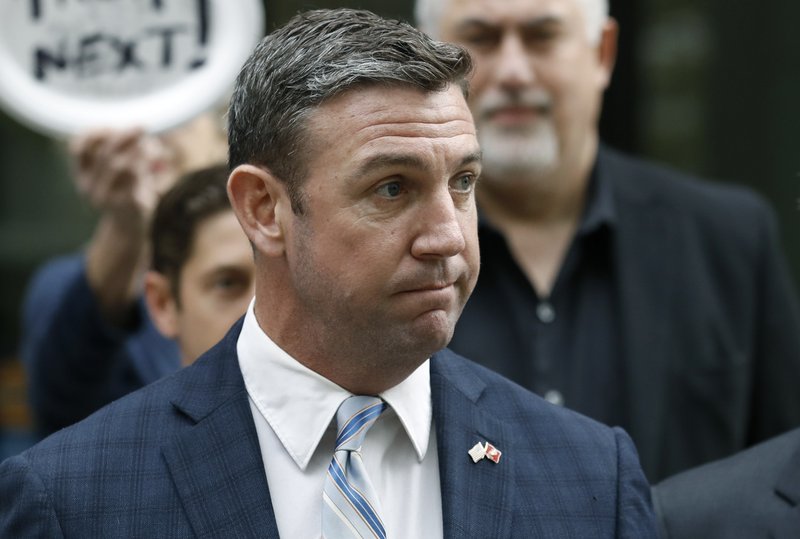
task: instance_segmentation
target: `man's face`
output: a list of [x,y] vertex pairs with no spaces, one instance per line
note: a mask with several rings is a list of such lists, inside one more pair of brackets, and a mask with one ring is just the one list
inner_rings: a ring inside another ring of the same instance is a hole
[[480,170],[479,149],[470,112],[459,88],[427,93],[410,88],[374,86],[349,91],[321,105],[308,119],[308,173],[302,188],[306,209],[303,215],[294,215],[287,237],[286,254],[294,291],[293,309],[302,329],[323,347],[354,352],[358,361],[390,360],[399,353],[424,358],[447,345],[461,311],[477,279],[479,260],[476,226],[476,212],[473,189]]
[[244,314],[254,293],[254,265],[251,247],[236,218],[232,211],[223,211],[202,221],[196,229],[191,252],[181,272],[178,296],[180,302],[175,310],[177,337],[181,350],[184,364],[190,363],[220,340],[235,321]]
[[579,0],[442,0],[445,4],[438,38],[465,46],[476,61],[476,69],[471,84],[471,105],[484,155],[484,173],[490,181],[499,182],[504,175],[536,175],[551,172],[559,165],[575,158],[596,135],[601,96],[610,75],[610,65],[601,61],[597,47],[589,41],[584,10]]

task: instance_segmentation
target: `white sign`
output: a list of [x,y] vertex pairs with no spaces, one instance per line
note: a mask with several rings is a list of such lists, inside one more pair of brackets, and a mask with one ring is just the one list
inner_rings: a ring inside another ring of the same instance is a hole
[[117,127],[140,126],[152,131],[161,131],[182,123],[212,106],[229,92],[241,66],[263,33],[264,15],[261,0],[0,0],[0,103],[10,115],[33,128],[51,134],[71,134],[93,127]]

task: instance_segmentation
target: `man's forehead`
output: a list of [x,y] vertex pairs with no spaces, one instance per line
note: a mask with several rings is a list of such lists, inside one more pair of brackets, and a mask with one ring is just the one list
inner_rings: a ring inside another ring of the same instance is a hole
[[406,168],[444,171],[459,167],[463,161],[476,161],[480,155],[474,122],[460,88],[453,86],[441,91],[430,92],[411,87],[368,88],[362,91],[343,94],[319,107],[308,123],[313,159],[312,167],[341,166],[346,177],[356,179],[391,169]]
[[442,17],[443,29],[452,28],[469,22],[501,25],[524,25],[534,23],[541,19],[562,20],[581,12],[580,0],[441,0],[445,3]]
[[371,86],[346,92],[324,103],[308,117],[308,131],[324,138],[334,137],[339,138],[346,133],[362,143],[384,136],[416,136],[451,137],[475,133],[475,127],[468,106],[459,87],[452,85],[440,91],[427,91],[408,86]]

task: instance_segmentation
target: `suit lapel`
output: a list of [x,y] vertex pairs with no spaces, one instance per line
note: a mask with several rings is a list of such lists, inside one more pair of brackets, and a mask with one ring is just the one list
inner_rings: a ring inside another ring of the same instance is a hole
[[514,462],[511,456],[503,454],[498,465],[486,459],[474,463],[467,451],[477,443],[487,441],[501,450],[512,443],[502,423],[479,408],[477,404],[485,384],[466,369],[464,360],[457,360],[451,352],[445,350],[435,355],[431,362],[431,382],[433,414],[436,427],[443,512],[444,537],[506,537],[510,534],[511,518],[511,492]]
[[246,393],[236,359],[236,343],[241,327],[240,322],[229,333],[224,340],[193,366],[191,372],[173,401],[173,405],[193,422],[194,426],[181,432],[162,448],[163,455],[196,537],[279,537],[272,507],[259,445]]
[[637,178],[630,177],[630,172],[606,156],[601,162],[599,171],[613,187],[618,216],[618,225],[615,232],[614,258],[620,302],[621,340],[627,391],[625,405],[629,413],[627,429],[636,443],[648,445],[653,450],[641,455],[643,468],[650,471],[658,469],[661,458],[656,449],[662,446],[664,432],[659,428],[665,422],[658,420],[664,412],[665,392],[667,385],[664,381],[668,378],[671,341],[667,325],[662,321],[670,319],[676,283],[676,269],[674,257],[678,253],[676,231],[680,227],[671,220],[665,209],[637,190],[635,184]]

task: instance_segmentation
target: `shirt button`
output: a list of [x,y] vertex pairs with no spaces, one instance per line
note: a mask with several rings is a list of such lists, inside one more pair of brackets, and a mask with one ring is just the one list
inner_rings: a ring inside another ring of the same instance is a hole
[[544,399],[554,405],[563,406],[564,402],[563,395],[559,391],[555,390],[549,390],[544,394]]
[[547,324],[551,323],[555,318],[555,312],[553,306],[548,302],[542,302],[537,305],[536,309],[536,313],[538,318],[542,323]]

